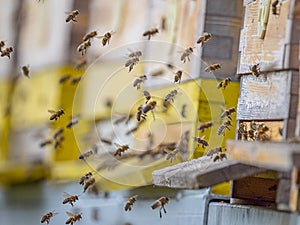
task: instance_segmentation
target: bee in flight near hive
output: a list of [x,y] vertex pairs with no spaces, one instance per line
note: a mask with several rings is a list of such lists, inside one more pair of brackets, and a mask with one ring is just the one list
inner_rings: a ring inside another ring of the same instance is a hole
[[77,124],[78,124],[79,121],[78,118],[73,118],[67,123],[66,128],[70,129],[71,127]]
[[203,132],[207,129],[213,126],[215,124],[211,121],[209,122],[207,122],[199,126],[198,130],[201,132]]
[[76,18],[79,14],[79,10],[74,10],[72,11],[67,13],[68,15],[66,19],[66,21],[67,23],[71,21],[76,22],[77,22]]
[[163,107],[165,107],[167,109],[170,104],[170,102],[174,102],[174,100],[175,96],[179,93],[178,92],[175,88],[174,90],[171,90],[165,97],[163,101]]
[[115,32],[110,31],[112,32],[108,32],[101,36],[98,37],[101,38],[102,38],[102,45],[105,46],[106,44],[109,45],[109,42],[112,36],[112,34]]
[[204,139],[206,137],[204,136],[200,137],[194,137],[193,141],[197,143],[198,147],[200,145],[202,145],[202,148],[204,148],[208,146],[209,145],[207,141]]
[[98,35],[97,31],[92,31],[84,35],[83,40],[82,38],[83,42],[84,42],[88,41],[97,36]]
[[180,113],[183,118],[186,118],[186,112],[187,104],[183,104],[181,108],[181,112]]
[[224,152],[218,152],[213,159],[213,162],[215,162],[219,160],[223,161],[221,160],[226,159],[227,159],[227,154]]
[[61,109],[57,111],[52,110],[48,110],[49,113],[53,113],[52,114],[49,119],[52,120],[56,120],[60,118],[63,114],[65,114],[64,110],[62,109]]
[[137,195],[133,195],[135,196],[130,197],[127,201],[124,208],[126,212],[127,211],[131,211],[133,205],[136,201]]
[[151,96],[150,91],[149,93],[146,89],[145,91],[144,89],[143,94],[145,98],[146,99],[145,104],[147,104],[151,98]]
[[78,214],[73,214],[69,212],[66,212],[66,213],[69,217],[65,224],[69,224],[72,225],[77,221],[81,220],[82,218],[82,213]]
[[79,159],[85,160],[91,156],[92,155],[97,154],[98,150],[98,148],[95,144],[95,146],[93,146],[93,148],[79,155]]
[[90,39],[89,39],[85,41],[80,44],[77,49],[78,52],[82,54],[80,55],[85,55],[87,51],[87,50],[91,45]]
[[92,173],[93,172],[89,172],[84,175],[79,179],[79,183],[80,185],[84,185],[84,184],[87,180],[93,176]]
[[61,76],[59,80],[59,83],[62,84],[69,80],[71,77],[71,75],[70,74],[66,74],[66,75]]
[[13,47],[7,47],[9,48],[5,48],[5,49],[1,51],[1,57],[5,57],[6,55],[10,60],[10,55],[13,51]]
[[130,72],[133,68],[139,61],[140,59],[137,57],[131,57],[133,58],[129,58],[125,63],[125,67],[129,67],[129,71],[127,72]]
[[142,85],[146,79],[147,81],[147,76],[145,75],[141,75],[143,76],[139,76],[133,83],[133,87],[136,87],[138,91],[141,87],[141,83]]
[[213,36],[209,33],[204,32],[206,33],[202,34],[204,35],[202,36],[197,40],[197,44],[200,44],[201,47],[203,47],[204,43],[211,39],[212,37]]
[[59,136],[61,136],[64,131],[64,129],[63,128],[59,128],[53,135],[54,140],[55,139],[59,138]]
[[276,0],[272,2],[272,14],[275,15],[279,15],[280,7],[282,3],[282,0]]
[[224,89],[228,86],[231,81],[231,78],[226,78],[222,80],[222,81],[218,83],[217,87],[218,89],[223,88]]
[[57,213],[53,211],[52,212],[48,212],[43,215],[41,219],[41,223],[47,222],[45,223],[49,224],[50,223],[50,219],[54,216],[58,214],[59,213]]
[[76,84],[80,82],[82,77],[80,74],[79,76],[72,78],[70,82],[72,85]]
[[193,53],[193,48],[195,47],[190,47],[186,49],[185,49],[181,56],[181,58],[180,58],[183,63],[187,62],[186,61],[187,58],[189,62],[190,61],[190,57]]
[[115,151],[114,156],[117,156],[121,157],[124,152],[129,149],[129,146],[127,145],[120,145],[116,143],[113,144],[117,147],[116,153]]
[[226,109],[221,115],[221,119],[224,119],[226,117],[231,120],[232,120],[231,115],[236,112],[236,111],[234,107],[233,107]]
[[159,30],[157,28],[153,28],[151,29],[150,29],[144,32],[143,35],[144,36],[148,36],[148,40],[152,39],[151,38],[151,36],[153,36],[158,33],[159,33]]
[[64,195],[65,199],[63,200],[63,204],[67,204],[67,203],[71,204],[72,207],[74,202],[75,203],[78,199],[79,201],[79,196],[77,195],[71,195],[65,192]]
[[178,70],[175,74],[174,79],[174,83],[178,83],[176,82],[180,83],[181,82],[182,74],[183,72],[180,70]]
[[218,129],[218,135],[222,135],[225,136],[225,133],[226,129],[230,131],[229,127],[232,126],[231,121],[232,120],[226,120],[226,121],[222,123],[220,127]]
[[136,58],[134,57],[140,58],[142,56],[142,52],[140,51],[131,51],[131,53],[129,53],[128,58]]
[[151,207],[153,210],[159,207],[160,207],[159,212],[160,218],[162,218],[162,214],[161,211],[163,208],[164,213],[168,213],[167,212],[165,208],[165,205],[168,203],[169,199],[168,197],[161,197],[155,201],[151,206]]
[[0,41],[0,52],[2,52],[2,48],[5,46],[5,42],[4,41]]
[[44,140],[44,141],[40,143],[40,146],[41,148],[46,146],[47,145],[51,145],[52,144],[52,140],[50,139],[46,139],[48,140]]
[[27,77],[28,78],[30,78],[29,73],[30,73],[29,66],[29,65],[25,66],[22,66],[21,68],[23,75]]
[[217,64],[212,64],[207,67],[206,67],[204,71],[207,72],[211,72],[221,69],[221,64],[215,63]]
[[222,147],[217,147],[212,149],[211,149],[205,153],[206,156],[210,156],[212,159],[213,155],[214,155],[220,152],[222,152]]
[[249,66],[249,68],[253,76],[258,77],[260,74],[260,70],[259,63],[255,64],[251,66]]

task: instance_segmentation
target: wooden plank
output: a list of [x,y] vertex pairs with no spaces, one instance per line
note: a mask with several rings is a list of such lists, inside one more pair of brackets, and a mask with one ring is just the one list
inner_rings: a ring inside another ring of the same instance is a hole
[[237,109],[237,120],[262,120],[279,119],[288,118],[289,114],[290,92],[290,88],[291,72],[283,71],[269,74],[265,77],[262,75],[258,77],[250,76],[243,76],[241,80],[241,85],[240,96]]
[[153,180],[153,184],[159,186],[165,186],[173,188],[197,189],[201,188],[208,187],[231,180],[238,179],[256,174],[265,170],[254,166],[249,166],[230,159],[222,161],[217,162],[213,162],[211,158],[206,156],[204,156],[197,159],[185,162],[169,167],[164,168],[160,170],[157,170],[152,173]]

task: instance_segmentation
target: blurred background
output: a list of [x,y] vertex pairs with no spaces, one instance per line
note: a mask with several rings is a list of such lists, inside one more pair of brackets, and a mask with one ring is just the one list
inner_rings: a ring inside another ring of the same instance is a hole
[[[239,92],[239,84],[236,76],[240,28],[242,24],[242,0],[116,0],[112,1],[98,0],[0,0],[0,40],[6,44],[2,49],[14,47],[10,57],[4,55],[0,59],[0,210],[1,224],[39,224],[43,214],[54,210],[59,214],[52,218],[50,223],[64,223],[67,219],[66,211],[83,213],[83,218],[78,224],[139,224],[144,222],[181,224],[188,219],[193,225],[203,217],[203,199],[209,190],[191,191],[162,189],[152,186],[151,171],[202,156],[206,150],[192,142],[194,136],[205,136],[210,148],[225,146],[226,139],[235,137],[235,124],[225,136],[214,135],[221,124],[220,115],[225,108],[236,106]],[[135,118],[139,106],[145,102],[144,90],[149,91],[158,105],[154,110],[155,120],[149,111],[146,121],[140,124]],[[93,172],[98,192],[82,193],[83,189],[78,183],[79,178],[89,171]],[[170,204],[166,207],[168,212],[161,221],[157,211],[151,210],[150,205],[160,196],[171,196]],[[168,153],[162,146],[178,144],[186,139],[185,145],[172,162],[166,159]],[[140,60],[129,73],[126,65],[129,54],[135,51],[143,52]],[[97,31],[96,37],[91,38],[86,54],[77,51],[85,34]],[[64,193],[80,195],[74,207],[62,204]],[[123,210],[128,197],[138,193],[138,200],[131,213]],[[117,148],[113,143],[130,146],[130,150],[119,158],[112,157]],[[173,90],[177,90],[177,94],[167,110],[162,107],[163,99]],[[195,42],[205,32],[213,33],[213,38],[202,47]],[[233,80],[229,89],[220,90],[215,87],[224,77],[229,77]],[[220,63],[223,69],[208,74],[204,70],[211,63]],[[229,191],[228,184],[223,184],[213,188],[214,193],[226,195]],[[62,109],[66,112],[57,120],[48,120],[51,115],[48,111]],[[201,134],[197,129],[200,124],[214,120],[214,126]],[[139,90],[133,86],[133,82],[144,74],[148,77]],[[189,59],[184,64],[180,58],[184,51],[190,47],[194,49]],[[155,27],[160,31],[148,40],[142,33]],[[103,35],[109,31],[112,35],[108,45],[102,46]],[[65,21],[74,9],[80,11],[75,21]],[[181,83],[174,83],[174,76],[177,70],[183,70]],[[79,159],[80,155],[89,151],[93,152],[91,156]],[[23,66],[29,67],[29,75],[24,75]],[[103,142],[108,139],[111,143]]]

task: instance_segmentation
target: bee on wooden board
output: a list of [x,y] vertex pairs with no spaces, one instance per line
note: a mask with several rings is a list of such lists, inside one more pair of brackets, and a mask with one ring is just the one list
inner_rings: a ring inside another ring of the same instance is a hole
[[79,195],[71,195],[65,192],[64,191],[64,196],[65,198],[62,203],[65,204],[70,203],[73,208],[73,204],[78,200],[79,200]]
[[224,89],[228,86],[231,81],[231,78],[226,78],[222,80],[222,81],[218,83],[217,87],[218,89],[223,88]]
[[148,38],[149,41],[151,38],[151,36],[153,36],[158,33],[159,33],[159,30],[156,28],[152,28],[148,30],[143,33],[143,36],[147,36]]
[[168,197],[161,197],[155,201],[151,206],[151,207],[153,210],[159,207],[160,207],[159,212],[160,218],[162,218],[162,214],[161,212],[163,209],[164,213],[168,213],[167,212],[165,208],[165,205],[168,203],[169,199]]
[[98,35],[97,31],[92,31],[84,35],[83,40],[82,38],[83,42],[90,41],[90,40]]
[[230,131],[229,127],[232,126],[231,121],[232,120],[226,120],[226,121],[222,123],[220,127],[218,129],[217,134],[220,135],[226,136],[225,135],[225,133],[226,129]]
[[66,75],[61,76],[59,80],[59,83],[62,84],[69,80],[71,77],[71,75],[70,74],[66,74]]
[[201,132],[203,132],[207,129],[213,126],[215,124],[211,121],[207,122],[199,126],[198,130]]
[[181,81],[182,76],[183,72],[180,70],[178,70],[175,74],[174,79],[174,83],[178,83],[176,82],[180,83]]
[[114,156],[117,156],[121,157],[124,152],[129,149],[129,146],[127,145],[120,145],[116,143],[113,144],[117,147],[116,153],[115,151]]
[[212,149],[211,149],[205,153],[206,156],[210,156],[212,159],[213,155],[214,155],[220,152],[222,152],[222,147],[217,147]]
[[227,159],[227,154],[224,152],[218,152],[213,159],[213,162],[215,162],[219,160],[223,161],[221,160],[226,159]]
[[41,219],[41,223],[47,222],[45,223],[49,224],[50,223],[50,219],[54,216],[58,214],[59,213],[57,213],[53,211],[52,212],[48,212],[43,215]]
[[202,148],[204,148],[208,146],[208,142],[204,139],[206,137],[204,136],[200,137],[194,137],[193,141],[197,143],[198,147],[200,145],[202,145]]
[[66,212],[66,213],[69,217],[67,221],[66,220],[65,224],[69,224],[72,225],[77,221],[81,220],[82,218],[82,213],[78,214],[73,214],[69,212]]
[[248,134],[247,127],[246,123],[242,122],[239,123],[238,132],[238,140],[247,140],[248,138]]
[[259,63],[249,66],[249,68],[253,76],[258,77],[260,74],[260,70]]
[[206,32],[202,35],[204,36],[202,36],[197,40],[197,44],[200,44],[201,47],[203,47],[204,43],[211,39],[212,37],[211,33],[206,33]]
[[48,110],[49,113],[53,113],[52,114],[49,119],[52,120],[56,120],[60,118],[63,114],[65,114],[64,110],[62,109],[61,109],[57,111],[52,110]]
[[180,58],[183,63],[187,62],[186,61],[187,58],[189,62],[190,61],[190,57],[192,53],[193,55],[193,48],[195,47],[190,47],[186,49],[185,49],[181,56],[181,58]]
[[136,201],[137,197],[137,195],[135,195],[129,198],[128,199],[124,207],[125,211],[131,211],[133,205]]
[[115,32],[110,31],[112,32],[108,32],[98,38],[102,38],[102,45],[105,46],[106,44],[109,45],[109,42],[112,36],[112,34]]
[[74,10],[70,12],[68,12],[68,17],[67,15],[66,21],[67,23],[71,21],[75,22],[76,23],[77,22],[76,18],[79,14],[79,10]]
[[9,48],[5,48],[5,49],[1,51],[1,57],[5,57],[6,55],[10,60],[10,55],[13,51],[13,47],[7,47]]
[[226,117],[231,120],[232,120],[231,115],[236,112],[235,108],[233,107],[226,109],[225,110],[221,115],[221,118],[224,119]]
[[213,64],[212,64],[207,67],[206,67],[204,71],[207,72],[211,72],[221,69],[221,64],[217,63]]
[[140,76],[136,79],[135,80],[133,83],[133,87],[136,87],[138,91],[140,89],[142,84],[143,84],[146,79],[147,81],[147,76],[145,75],[141,75],[143,76]]
[[84,185],[85,181],[92,177],[92,175],[93,177],[92,172],[89,172],[84,175],[79,179],[79,183],[80,185]]
[[77,49],[78,52],[82,54],[80,55],[85,55],[87,51],[87,50],[91,45],[90,39],[89,39],[85,41],[80,44]]

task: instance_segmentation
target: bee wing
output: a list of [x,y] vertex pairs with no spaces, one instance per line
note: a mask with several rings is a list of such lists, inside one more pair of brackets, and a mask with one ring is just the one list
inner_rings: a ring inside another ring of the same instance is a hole
[[121,145],[117,143],[114,142],[114,144],[117,148],[121,147]]
[[66,197],[71,197],[71,195],[65,192],[63,192],[63,196]]
[[48,110],[49,113],[56,113],[56,111],[54,110]]
[[66,213],[69,217],[73,217],[75,215],[67,211]]

